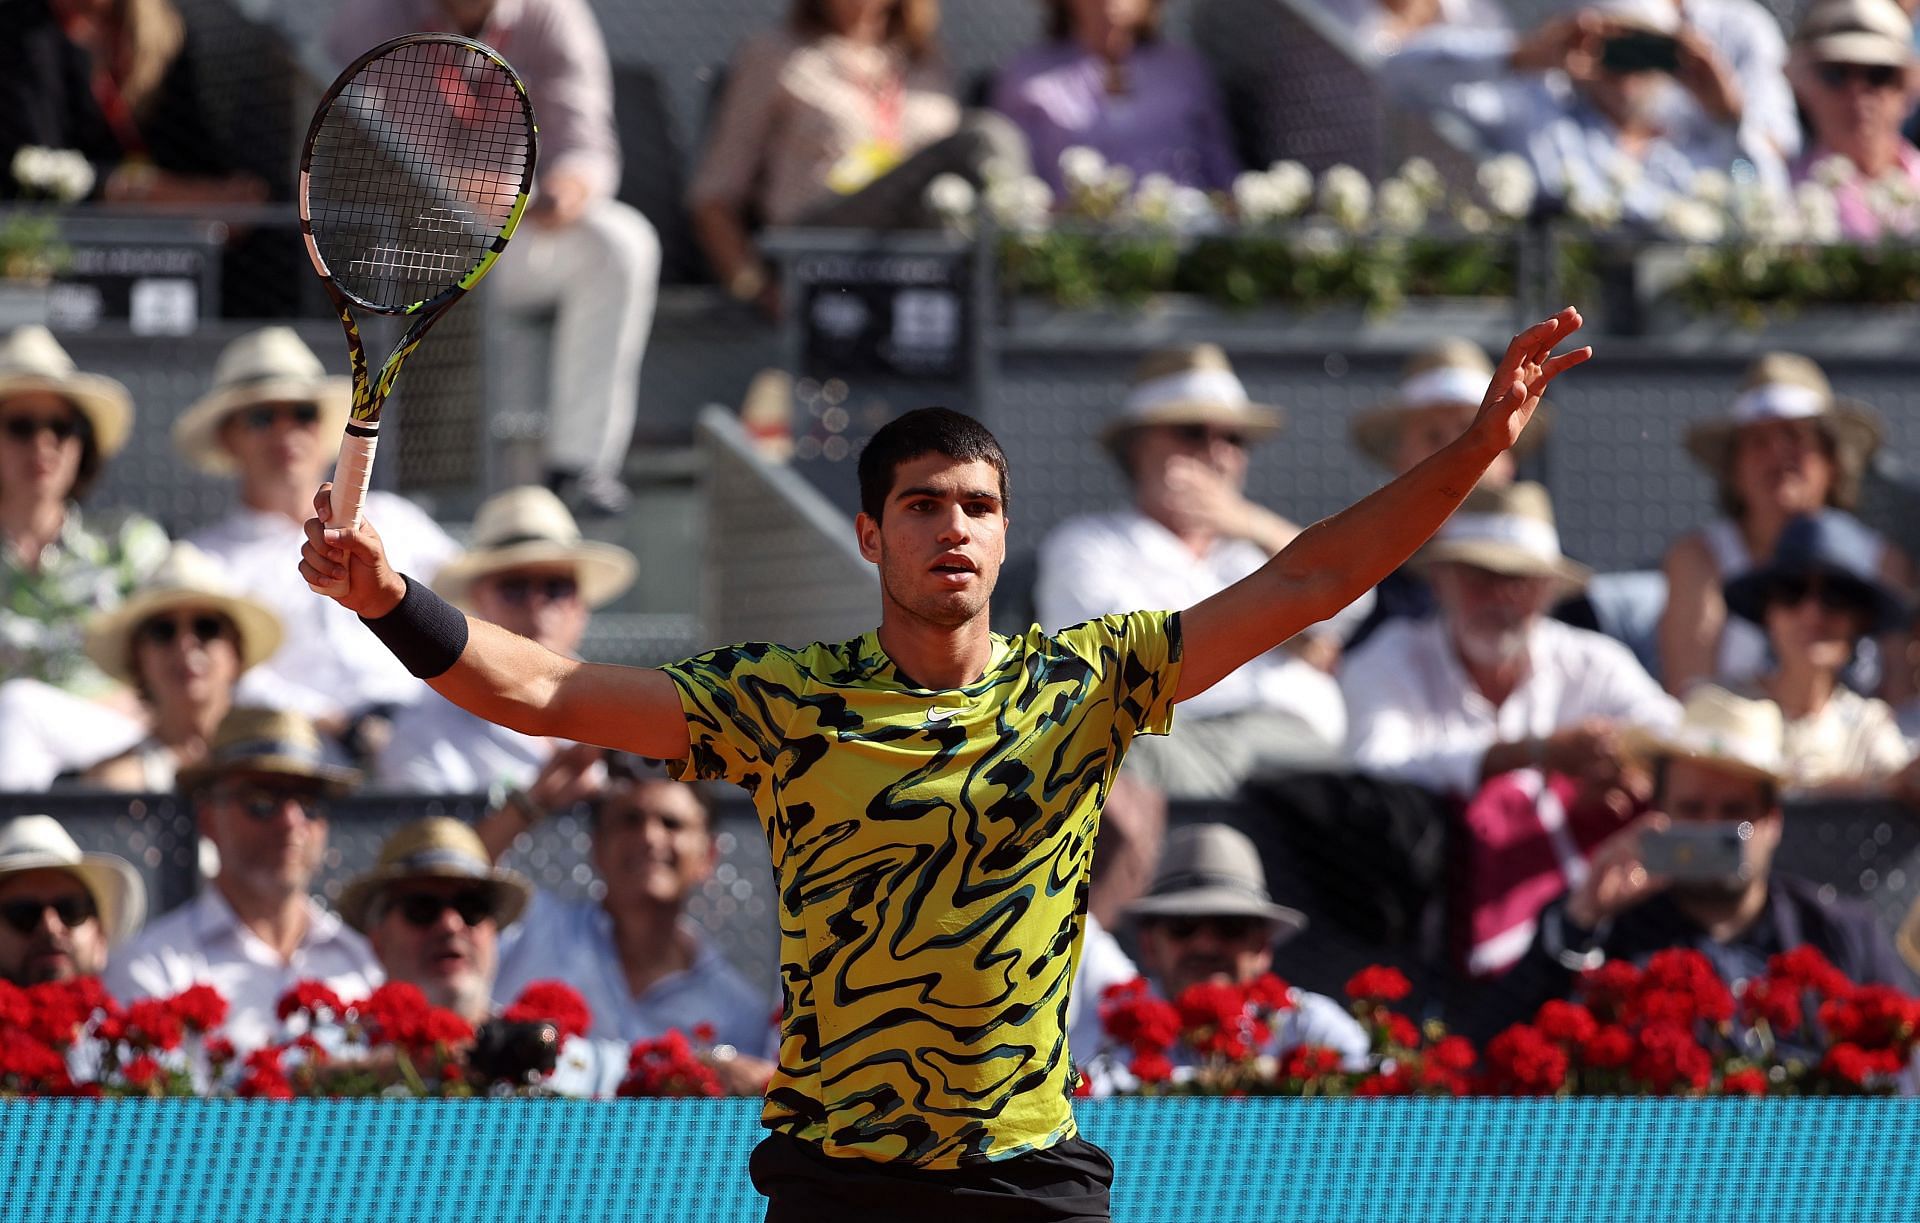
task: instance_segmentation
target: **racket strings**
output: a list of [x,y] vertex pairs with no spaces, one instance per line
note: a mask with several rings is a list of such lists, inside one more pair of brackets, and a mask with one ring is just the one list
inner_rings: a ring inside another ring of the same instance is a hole
[[511,216],[527,177],[532,122],[510,72],[490,58],[462,45],[409,44],[366,64],[338,94],[323,117],[313,147],[308,186],[309,217],[316,246],[342,288],[378,307],[396,310],[427,301],[454,287],[487,256]]

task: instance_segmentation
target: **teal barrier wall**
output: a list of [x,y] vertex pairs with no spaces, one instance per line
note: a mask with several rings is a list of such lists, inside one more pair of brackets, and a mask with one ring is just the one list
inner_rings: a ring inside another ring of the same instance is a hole
[[[1118,1169],[1113,1212],[1120,1223],[1257,1223],[1296,1220],[1900,1220],[1920,1219],[1920,1101],[1854,1100],[1329,1101],[1204,1099],[1089,1101],[1078,1108],[1084,1132],[1112,1152]],[[746,1223],[762,1214],[743,1168],[758,1134],[754,1101],[181,1101],[17,1101],[0,1104],[0,1217],[9,1220],[656,1220],[662,1223]]]

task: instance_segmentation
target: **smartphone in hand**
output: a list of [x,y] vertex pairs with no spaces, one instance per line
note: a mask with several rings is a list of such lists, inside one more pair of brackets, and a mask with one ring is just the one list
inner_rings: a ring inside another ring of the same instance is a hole
[[1631,30],[1610,36],[1602,43],[1600,64],[1605,71],[1624,74],[1652,71],[1675,75],[1679,66],[1679,44],[1675,37],[1653,31]]
[[1640,840],[1640,861],[1650,875],[1666,877],[1677,882],[1742,882],[1752,878],[1753,868],[1747,857],[1747,847],[1754,834],[1753,824],[1746,821],[1691,821],[1672,823],[1665,831],[1647,831]]

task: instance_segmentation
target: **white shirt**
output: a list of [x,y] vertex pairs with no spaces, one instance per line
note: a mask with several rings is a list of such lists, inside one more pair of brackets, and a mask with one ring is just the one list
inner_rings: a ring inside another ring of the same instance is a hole
[[1810,787],[1851,783],[1868,784],[1886,781],[1912,761],[1913,751],[1891,706],[1876,698],[1865,697],[1840,684],[1817,713],[1787,722],[1783,728],[1782,756],[1793,787]]
[[309,929],[290,959],[285,961],[241,921],[217,887],[208,886],[197,898],[147,925],[133,940],[113,953],[103,978],[108,991],[121,1001],[170,996],[198,983],[214,986],[231,1004],[225,1033],[242,1052],[264,1046],[281,1028],[275,1012],[279,998],[299,980],[320,980],[347,1001],[365,998],[384,978],[370,945],[335,914],[309,899]]
[[[303,528],[283,515],[242,508],[198,532],[188,541],[225,562],[238,590],[268,605],[281,619],[286,635],[279,651],[247,674],[250,682],[274,681],[274,704],[315,718],[352,712],[374,704],[409,704],[427,690],[346,608],[311,591],[297,571]],[[394,568],[426,583],[458,548],[433,519],[405,498],[377,490],[367,495],[366,516],[377,524]]]
[[594,900],[564,900],[538,890],[520,920],[502,934],[495,1003],[508,1005],[534,980],[560,980],[579,992],[593,1014],[589,1036],[628,1043],[659,1037],[672,1028],[691,1036],[695,1025],[712,1024],[717,1043],[733,1044],[742,1053],[763,1057],[773,1050],[772,1006],[764,993],[749,986],[696,926],[684,921],[681,928],[694,938],[696,949],[691,967],[659,979],[638,999],[630,993],[612,934],[611,917]]
[[[1185,609],[1221,591],[1264,565],[1269,557],[1258,546],[1243,540],[1219,540],[1203,557],[1196,554],[1160,523],[1132,509],[1077,517],[1060,524],[1041,544],[1035,595],[1036,615],[1050,632],[1103,615],[1140,610]],[[1180,707],[1183,716],[1205,718],[1260,708],[1293,713],[1335,746],[1343,740],[1346,720],[1338,684],[1326,673],[1282,649],[1258,657]]]
[[555,751],[551,739],[530,736],[487,721],[430,692],[419,701],[400,710],[393,719],[391,741],[378,758],[374,776],[380,786],[429,794],[476,794],[530,786]]
[[1540,617],[1530,631],[1525,675],[1503,704],[1494,707],[1473,685],[1457,655],[1443,615],[1417,621],[1397,620],[1386,625],[1346,662],[1341,678],[1351,716],[1347,752],[1353,767],[1456,795],[1469,795],[1479,788],[1482,758],[1494,744],[1545,736],[1589,718],[1604,718],[1622,725],[1665,731],[1678,719],[1678,706],[1645,671],[1627,647],[1603,635]]
[[1098,1010],[1105,992],[1111,986],[1127,983],[1142,974],[1120,946],[1117,939],[1089,912],[1086,917],[1082,947],[1069,1002],[1067,1021],[1070,1054],[1078,1063],[1087,1064],[1101,1049],[1105,1037]]

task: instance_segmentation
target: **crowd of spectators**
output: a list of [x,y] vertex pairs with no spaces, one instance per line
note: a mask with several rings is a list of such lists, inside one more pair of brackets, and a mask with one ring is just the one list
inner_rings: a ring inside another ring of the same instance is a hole
[[[620,1077],[626,1044],[672,1029],[711,1028],[713,1069],[740,1092],[767,1082],[778,983],[743,979],[686,911],[718,863],[709,796],[590,746],[537,739],[472,718],[414,680],[341,608],[308,592],[293,563],[315,489],[331,468],[350,393],[288,327],[239,334],[206,373],[206,394],[170,423],[178,460],[235,482],[231,510],[178,542],[136,510],[85,504],[129,436],[136,404],[119,382],[78,369],[50,332],[24,326],[0,345],[0,790],[91,789],[184,794],[202,840],[198,898],[148,922],[139,874],[33,815],[0,827],[0,976],[19,983],[99,972],[128,999],[212,983],[231,1002],[236,1041],[268,1041],[277,997],[301,979],[360,995],[383,979],[409,982],[476,1025],[536,979],[563,978],[591,1004],[594,1028],[571,1043],[578,1091],[603,1093]],[[1772,867],[1790,796],[1916,794],[1912,560],[1851,515],[1883,430],[1872,407],[1843,398],[1805,356],[1765,355],[1685,445],[1713,482],[1724,515],[1674,529],[1654,658],[1572,619],[1594,573],[1563,553],[1549,493],[1503,459],[1426,549],[1370,595],[1184,706],[1174,735],[1137,744],[1105,807],[1073,1038],[1076,1056],[1099,1067],[1090,998],[1139,974],[1167,996],[1199,981],[1256,982],[1282,940],[1314,938],[1302,914],[1269,896],[1259,848],[1224,824],[1167,828],[1168,802],[1236,800],[1296,773],[1339,774],[1417,789],[1450,840],[1446,972],[1489,987],[1460,1023],[1508,1023],[1601,961],[1698,945],[1731,981],[1777,951],[1811,943],[1858,981],[1912,983],[1891,939],[1865,911]],[[941,52],[935,0],[796,0],[789,20],[746,39],[724,77],[686,204],[716,282],[738,300],[778,312],[765,227],[930,227],[937,179],[1057,174],[1069,148],[1198,190],[1228,190],[1242,167],[1225,101],[1200,57],[1166,37],[1159,0],[1048,0],[1045,42],[1007,64],[972,111]],[[1395,97],[1460,116],[1496,151],[1528,159],[1548,208],[1617,195],[1627,219],[1657,222],[1710,173],[1789,198],[1794,183],[1829,173],[1845,233],[1879,234],[1891,181],[1920,189],[1920,157],[1900,132],[1913,100],[1913,24],[1891,0],[1817,0],[1791,33],[1751,0],[1602,0],[1518,33],[1491,3],[1337,6]],[[573,655],[592,616],[640,579],[631,552],[583,537],[579,517],[617,514],[662,253],[652,223],[615,197],[622,172],[607,55],[586,0],[386,0],[342,5],[330,46],[335,61],[407,29],[455,29],[501,46],[523,70],[542,119],[542,168],[530,220],[492,280],[505,309],[555,312],[544,482],[501,491],[481,507],[464,550],[406,498],[376,491],[368,503],[398,566],[476,616]],[[1132,500],[1064,522],[1041,545],[1035,614],[1049,631],[1110,611],[1191,605],[1256,569],[1301,529],[1245,492],[1251,447],[1286,445],[1284,413],[1253,401],[1220,347],[1198,343],[1147,354],[1098,437]],[[182,138],[169,118],[193,93],[191,44],[167,0],[28,0],[27,38],[1,40],[0,159],[30,143],[82,151],[104,200],[215,204],[263,200],[267,188],[224,165],[213,136]],[[1352,421],[1354,462],[1403,473],[1460,433],[1493,374],[1485,352],[1453,339],[1414,355],[1393,397]],[[367,786],[404,793],[485,795],[476,826],[431,818],[402,826],[332,910],[313,895],[328,846],[327,802]],[[587,811],[594,898],[551,896],[499,862],[551,814]],[[1363,1059],[1367,1041],[1338,1006],[1302,991],[1271,1052],[1309,1043]],[[1741,829],[1721,877],[1657,867],[1653,844],[1683,824]],[[1545,412],[1516,456],[1553,427]]]

